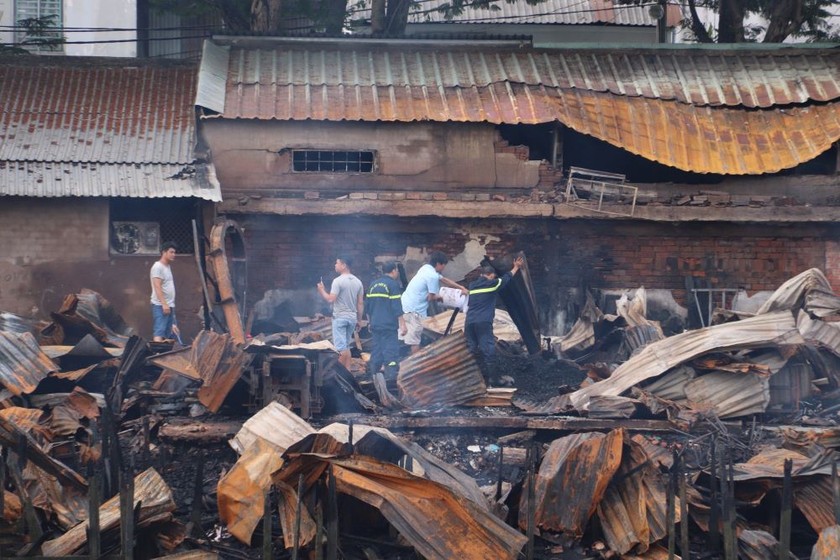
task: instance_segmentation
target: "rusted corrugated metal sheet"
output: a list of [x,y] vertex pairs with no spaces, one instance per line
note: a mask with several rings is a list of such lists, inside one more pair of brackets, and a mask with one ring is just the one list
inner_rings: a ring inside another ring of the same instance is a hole
[[211,165],[186,166],[179,164],[119,164],[16,161],[0,163],[0,194],[11,196],[62,197],[75,196],[115,196],[133,198],[161,198],[194,197],[212,201],[221,201],[220,186]]
[[569,394],[573,406],[584,411],[590,397],[594,395],[607,395],[618,396],[635,385],[649,379],[657,377],[674,367],[712,350],[761,347],[783,344],[800,344],[804,342],[796,327],[792,314],[788,311],[777,311],[734,322],[686,332],[648,345],[616,369],[609,378]]
[[468,349],[463,334],[455,334],[440,339],[407,358],[401,362],[397,382],[403,402],[413,407],[433,405],[460,404],[486,394],[486,386],[476,359]]
[[814,344],[825,348],[836,355],[840,356],[840,324],[832,322],[827,322],[817,319],[811,319],[810,315],[804,310],[800,310],[797,319],[797,326],[804,339]]
[[830,476],[818,476],[814,477],[807,477],[802,481],[796,481],[794,485],[794,506],[801,511],[803,515],[811,526],[817,533],[835,524],[833,497],[833,486]]
[[150,361],[159,367],[172,370],[192,379],[201,379],[202,385],[198,391],[198,400],[212,412],[217,412],[225,398],[241,375],[253,356],[244,352],[236,345],[228,334],[220,334],[205,330],[198,334],[190,347],[154,357]]
[[[525,2],[501,2],[493,5],[493,9],[470,6],[465,6],[462,12],[450,15],[449,20],[441,9],[451,5],[447,0],[424,0],[424,2],[413,6],[409,14],[409,24],[439,23],[468,24],[500,24],[504,23],[531,24],[578,25],[605,24],[628,26],[656,26],[656,21],[649,15],[649,5],[618,5],[612,0],[547,0],[531,5]],[[370,8],[361,8],[352,12],[352,22],[370,20]],[[669,6],[669,26],[680,20],[679,11],[676,6]]]
[[837,551],[840,550],[840,525],[833,525],[820,532],[818,541],[813,547],[811,555],[811,560],[832,560],[836,558]]
[[[622,554],[632,551],[639,553],[647,552],[651,544],[665,537],[667,533],[666,489],[661,474],[649,459],[642,446],[634,441],[628,441],[616,474],[616,479],[607,489],[597,508],[597,512],[609,549]],[[676,523],[680,521],[680,510],[678,502],[675,512]]]
[[[332,109],[333,120],[357,120],[355,112],[359,100],[376,100],[378,104],[405,104],[405,100],[431,101],[430,107],[421,113],[436,112],[418,120],[460,120],[446,117],[447,112],[437,110],[436,98],[447,97],[452,107],[472,102],[477,92],[511,98],[505,87],[513,84],[674,101],[698,106],[765,107],[834,100],[840,97],[840,52],[830,49],[818,50],[789,48],[729,51],[644,49],[530,49],[501,47],[491,42],[477,42],[475,46],[413,43],[409,48],[385,42],[375,43],[354,40],[325,43],[279,42],[264,48],[231,46],[223,116],[230,118],[289,118],[283,109],[304,100],[321,107],[328,98],[338,102]],[[525,89],[516,99],[525,105],[533,91]],[[450,96],[442,93],[452,87]],[[502,89],[490,88],[499,83]]]
[[58,371],[58,367],[43,353],[34,337],[30,333],[16,334],[0,331],[0,385],[15,395],[19,396],[33,392],[40,382],[52,372]]
[[[198,99],[225,118],[297,120],[410,122],[419,121],[530,124],[557,122],[651,160],[688,171],[700,173],[757,174],[774,172],[806,162],[829,149],[840,135],[840,51],[810,49],[769,51],[637,50],[618,53],[601,48],[584,51],[515,49],[482,42],[476,46],[435,43],[405,46],[357,41],[281,42],[256,47],[208,44],[209,55],[201,69],[203,89]],[[228,76],[223,92],[221,78]]]
[[189,63],[133,60],[128,64],[121,60],[90,59],[86,57],[40,57],[5,57],[0,64],[0,160],[52,162],[153,163],[186,164],[192,162],[195,139],[193,103],[195,99],[196,66]]
[[[155,469],[150,468],[134,478],[134,489],[133,504],[139,507],[135,528],[143,528],[155,522],[170,520],[176,507],[171,490]],[[45,556],[67,556],[73,554],[83,547],[86,542],[88,526],[86,521],[75,526],[67,532],[53,540],[46,541],[42,546],[42,551]],[[117,494],[102,505],[100,509],[100,529],[104,533],[120,526],[120,495]]]
[[[339,493],[349,495],[376,508],[385,518],[424,558],[446,560],[456,558],[466,560],[515,559],[526,542],[525,536],[505,523],[487,510],[480,508],[438,483],[418,477],[395,465],[366,456],[356,455],[343,459],[329,457],[322,454],[303,454],[292,458],[274,478],[275,483],[282,482],[291,487],[297,487],[297,473],[302,470],[324,472],[329,465]],[[285,508],[294,508],[295,504],[284,501]]]
[[[493,321],[493,334],[497,339],[512,342],[520,341],[522,338],[513,321],[507,311],[501,309],[497,309]],[[448,309],[446,311],[424,319],[423,325],[425,329],[437,335],[443,335],[448,325],[454,310]],[[450,333],[454,333],[463,332],[466,318],[466,314],[458,312],[451,326]]]
[[[593,433],[576,434],[560,438],[552,442],[542,461],[535,481],[536,521],[538,527],[546,531],[564,533],[574,538],[581,537],[590,517],[594,513],[621,461],[624,430],[618,429],[607,434]],[[523,493],[520,504],[519,527],[526,528],[527,494]]]
[[741,531],[738,535],[738,557],[747,560],[766,560],[770,558],[778,557],[777,547],[779,543],[773,535],[765,531],[749,529]]

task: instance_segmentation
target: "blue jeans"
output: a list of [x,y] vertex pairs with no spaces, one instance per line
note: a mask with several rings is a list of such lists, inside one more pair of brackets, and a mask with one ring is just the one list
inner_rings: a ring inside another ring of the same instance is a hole
[[342,352],[350,348],[350,342],[353,338],[353,334],[355,330],[356,322],[355,318],[353,320],[342,318],[333,318],[332,323],[333,343],[338,352]]
[[163,313],[163,306],[152,304],[151,308],[153,323],[153,337],[171,338],[173,333],[172,328],[175,323],[175,311],[174,307],[170,308],[170,313],[167,315]]

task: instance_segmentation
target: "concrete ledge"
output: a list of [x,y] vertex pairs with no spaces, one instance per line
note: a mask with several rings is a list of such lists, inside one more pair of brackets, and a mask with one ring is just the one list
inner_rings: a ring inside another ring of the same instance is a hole
[[314,199],[254,198],[244,197],[237,199],[227,199],[218,204],[218,212],[226,214],[320,215],[325,216],[360,215],[408,217],[473,218],[526,218],[585,219],[619,221],[769,223],[831,223],[840,221],[840,207],[780,206],[737,207],[644,205],[636,207],[633,216],[629,215],[630,208],[626,205],[603,205],[602,211],[583,205],[501,201],[412,200],[350,199]]

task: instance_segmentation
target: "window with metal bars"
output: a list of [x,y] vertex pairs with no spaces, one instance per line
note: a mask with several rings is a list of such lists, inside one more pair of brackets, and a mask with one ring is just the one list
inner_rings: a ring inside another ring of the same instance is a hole
[[[31,20],[39,20],[50,27],[63,28],[62,0],[15,0],[15,25],[20,26],[22,21]],[[61,30],[39,31],[36,36],[30,31],[17,31],[16,43],[24,44],[29,51],[52,51],[61,50],[61,45],[54,42],[62,38]]]
[[376,154],[372,151],[346,151],[324,150],[292,150],[293,172],[347,173],[373,173]]
[[192,220],[199,218],[200,202],[195,199],[112,199],[110,206],[110,250],[113,255],[158,255],[160,245],[165,242],[175,242],[178,254],[194,254]]

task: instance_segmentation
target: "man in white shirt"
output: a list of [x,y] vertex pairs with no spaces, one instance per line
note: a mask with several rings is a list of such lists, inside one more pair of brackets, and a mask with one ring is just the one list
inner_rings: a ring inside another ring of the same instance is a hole
[[178,335],[179,331],[175,316],[175,288],[171,267],[176,255],[176,245],[170,241],[161,245],[161,258],[155,262],[150,271],[150,279],[152,291],[150,299],[153,323],[153,341],[160,342],[167,338],[171,338],[173,334]]
[[423,321],[427,315],[429,301],[438,301],[442,299],[439,293],[441,284],[459,290],[464,294],[468,295],[468,289],[441,275],[449,259],[441,252],[434,252],[429,255],[429,262],[423,265],[408,284],[401,298],[407,332],[402,338],[405,343],[411,347],[411,354],[419,352],[423,328]]

